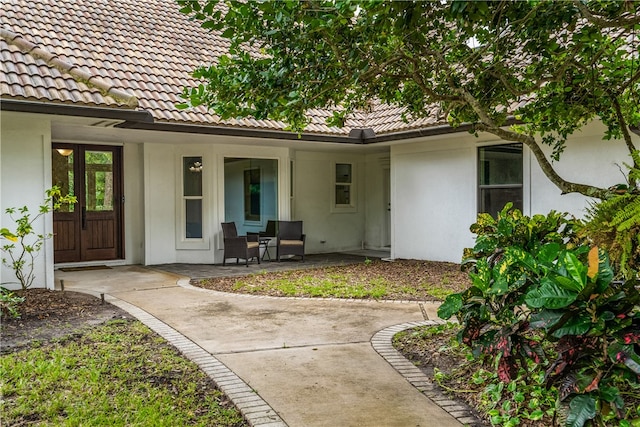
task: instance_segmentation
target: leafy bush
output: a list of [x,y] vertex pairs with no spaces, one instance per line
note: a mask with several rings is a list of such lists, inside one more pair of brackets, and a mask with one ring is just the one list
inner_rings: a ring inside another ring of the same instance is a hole
[[[455,315],[464,327],[458,339],[472,348],[475,355],[496,364],[499,381],[511,383],[521,370],[545,370],[546,387],[556,386],[559,391],[559,408],[566,408],[566,425],[581,426],[593,418],[603,420],[610,418],[627,419],[639,416],[625,410],[619,387],[640,387],[640,296],[634,280],[615,283],[613,270],[604,251],[578,244],[576,240],[574,222],[565,215],[552,212],[548,216],[537,215],[529,219],[508,204],[495,219],[483,213],[471,228],[478,236],[475,247],[465,251],[465,263],[471,265],[472,286],[462,293],[450,295],[439,309],[438,315],[446,320]],[[541,343],[552,344],[556,358],[549,361]]]
[[39,218],[53,210],[59,209],[63,204],[76,203],[76,196],[62,195],[59,187],[54,186],[46,191],[46,196],[43,203],[39,207],[38,213],[33,216],[27,206],[16,208],[7,208],[5,211],[16,224],[16,231],[12,232],[6,228],[0,229],[0,236],[11,242],[0,247],[4,253],[8,254],[9,258],[2,257],[2,263],[13,270],[23,290],[29,289],[35,279],[34,266],[35,259],[46,240],[52,237],[52,235],[35,234],[33,225]]
[[11,291],[3,287],[0,287],[0,317],[8,316],[15,318],[19,318],[20,314],[18,308],[21,303],[24,302],[24,298],[16,295]]
[[[640,168],[628,165],[629,171],[629,180],[627,184],[621,184],[611,188],[612,192],[611,196],[607,199],[591,205],[587,212],[586,221],[581,230],[581,234],[598,246],[606,249],[610,256],[614,265],[624,279],[636,278],[640,270],[640,190],[637,184],[640,180]],[[640,152],[635,151],[632,155],[635,164],[640,166]]]
[[483,354],[500,355],[499,372],[500,379],[509,382],[515,375],[519,367],[526,367],[526,357],[540,363],[543,356],[537,338],[529,326],[529,312],[524,305],[526,293],[541,278],[536,265],[540,263],[550,264],[574,237],[573,224],[565,215],[553,212],[546,216],[538,215],[528,219],[509,204],[499,213],[497,220],[488,214],[479,214],[477,223],[471,225],[471,231],[478,235],[474,249],[465,249],[463,264],[471,267],[472,286],[463,292],[448,296],[439,310],[439,316],[447,320],[455,314],[464,327],[459,340],[473,348],[476,357]]

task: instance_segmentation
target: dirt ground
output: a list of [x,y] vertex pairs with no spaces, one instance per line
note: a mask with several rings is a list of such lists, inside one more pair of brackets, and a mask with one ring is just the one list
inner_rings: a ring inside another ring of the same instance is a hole
[[17,291],[17,295],[25,297],[25,302],[20,305],[21,317],[16,319],[3,317],[0,327],[0,353],[4,353],[18,350],[27,346],[34,341],[44,342],[72,334],[79,334],[83,330],[116,318],[132,318],[126,312],[108,303],[103,304],[100,299],[90,295],[76,292],[64,291],[54,291],[43,289],[32,289],[25,291]]
[[[390,262],[376,260],[371,262],[327,267],[255,274],[247,277],[221,277],[195,280],[191,282],[196,286],[219,291],[237,293],[248,293],[273,296],[286,296],[279,291],[263,285],[273,280],[294,280],[313,275],[315,280],[331,280],[335,277],[342,278],[349,277],[353,282],[366,283],[385,282],[386,294],[381,298],[389,300],[441,301],[443,293],[459,292],[467,288],[470,284],[469,274],[460,270],[460,265],[452,263],[415,260],[397,260]],[[238,288],[235,284],[240,280],[245,282],[245,286]],[[302,293],[296,296],[313,296]]]

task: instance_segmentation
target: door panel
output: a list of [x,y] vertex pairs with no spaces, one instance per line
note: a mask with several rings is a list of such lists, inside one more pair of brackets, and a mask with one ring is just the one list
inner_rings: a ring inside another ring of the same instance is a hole
[[[65,194],[74,194],[79,201],[76,205],[54,213],[54,258],[56,263],[116,259],[123,257],[122,246],[122,196],[121,147],[54,144],[53,155],[53,171],[54,185],[60,186]],[[73,150],[71,154],[60,154],[61,149]]]
[[[54,218],[53,226],[54,262],[70,262],[81,260],[80,247],[80,234],[79,211],[78,204],[64,204],[53,214]],[[67,145],[55,147],[52,151],[52,175],[53,185],[58,186],[61,190],[62,195],[77,195],[75,191],[76,187],[76,178],[79,169],[76,159],[78,153],[74,147]]]

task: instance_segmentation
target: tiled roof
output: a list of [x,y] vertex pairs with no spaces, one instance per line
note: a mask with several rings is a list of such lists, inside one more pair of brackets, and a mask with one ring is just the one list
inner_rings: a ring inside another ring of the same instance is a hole
[[[23,0],[3,0],[2,29],[0,33],[0,51],[3,67],[0,83],[2,97],[10,99],[105,107],[136,108],[150,112],[156,122],[224,126],[256,129],[279,130],[285,127],[284,123],[271,120],[242,119],[222,121],[203,107],[186,110],[176,109],[183,87],[197,84],[190,73],[205,60],[224,53],[229,44],[226,40],[196,25],[178,11],[176,4],[169,0],[40,0],[35,2]],[[377,135],[443,124],[435,110],[432,118],[416,120],[406,124],[401,118],[402,109],[375,103],[371,112],[355,114],[348,119],[344,128],[329,127],[325,121],[331,112],[322,110],[309,110],[311,122],[305,131],[310,133],[347,136],[352,128],[372,128]]]

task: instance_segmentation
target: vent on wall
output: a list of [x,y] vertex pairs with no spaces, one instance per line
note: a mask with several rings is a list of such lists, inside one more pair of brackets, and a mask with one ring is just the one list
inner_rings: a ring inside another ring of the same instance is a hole
[[112,127],[123,122],[122,120],[101,120],[89,125],[92,127],[104,127],[102,128]]

